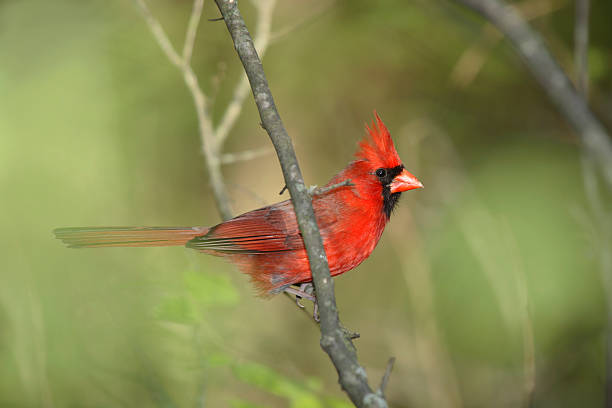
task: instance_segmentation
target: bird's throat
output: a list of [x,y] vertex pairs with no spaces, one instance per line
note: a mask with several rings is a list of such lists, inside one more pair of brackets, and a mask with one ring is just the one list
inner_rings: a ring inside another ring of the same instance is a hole
[[389,185],[385,185],[382,190],[383,204],[383,211],[387,217],[389,219],[401,195],[401,192],[391,193]]
[[401,192],[391,193],[391,184],[397,175],[401,173],[404,168],[403,164],[395,167],[386,169],[386,173],[385,177],[380,180],[382,187],[383,206],[383,210],[388,219],[389,219],[400,197]]

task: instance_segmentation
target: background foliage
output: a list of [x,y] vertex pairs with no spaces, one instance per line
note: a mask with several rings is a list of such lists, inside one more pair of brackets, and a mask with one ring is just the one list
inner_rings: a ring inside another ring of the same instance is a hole
[[[337,295],[343,322],[363,335],[357,342],[361,359],[374,383],[382,376],[388,356],[398,357],[387,393],[392,407],[524,406],[534,377],[533,403],[539,407],[597,406],[603,403],[605,300],[597,259],[604,248],[585,200],[577,139],[505,43],[478,18],[448,1],[288,1],[279,2],[273,21],[277,36],[263,61],[281,114],[296,145],[307,183],[322,184],[349,161],[374,108],[389,126],[405,164],[427,187],[405,195],[376,251],[361,267],[337,279]],[[219,221],[207,183],[192,101],[177,70],[166,60],[131,1],[3,1],[0,6],[0,184],[2,230],[0,308],[0,406],[237,406],[346,407],[332,367],[318,345],[319,330],[285,298],[258,299],[246,278],[221,260],[179,248],[68,251],[52,238],[51,229],[62,225],[214,225]],[[213,118],[219,120],[241,71],[223,22],[202,22],[192,63],[206,92],[215,95]],[[276,158],[272,155],[223,167],[236,213],[277,201],[283,182]],[[590,67],[592,107],[610,127],[612,120],[612,27],[608,24],[612,3],[602,1],[592,4]],[[524,4],[549,8],[533,21],[565,68],[572,73],[573,2],[530,0]],[[228,142],[228,152],[257,148],[269,144],[250,98]],[[151,7],[175,42],[180,44],[192,2],[150,1]],[[472,65],[482,60],[474,75],[457,63],[464,57]],[[204,17],[218,17],[218,11],[208,1]],[[251,4],[242,1],[243,15],[253,18]],[[604,203],[610,209],[609,191]]]

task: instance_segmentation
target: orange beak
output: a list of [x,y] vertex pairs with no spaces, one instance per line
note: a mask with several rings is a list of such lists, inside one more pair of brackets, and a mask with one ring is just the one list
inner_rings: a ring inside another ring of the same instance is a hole
[[401,173],[395,177],[390,185],[390,191],[392,194],[394,193],[406,191],[414,189],[423,188],[423,184],[413,175],[404,168]]

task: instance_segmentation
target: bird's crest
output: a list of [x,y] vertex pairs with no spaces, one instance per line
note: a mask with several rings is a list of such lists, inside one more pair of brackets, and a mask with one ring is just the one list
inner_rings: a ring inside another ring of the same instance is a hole
[[392,168],[402,164],[402,163],[397,153],[388,130],[378,115],[374,110],[375,119],[372,123],[371,127],[366,126],[367,133],[363,140],[359,143],[359,149],[356,154],[356,157],[370,162],[375,166],[381,166],[387,168]]

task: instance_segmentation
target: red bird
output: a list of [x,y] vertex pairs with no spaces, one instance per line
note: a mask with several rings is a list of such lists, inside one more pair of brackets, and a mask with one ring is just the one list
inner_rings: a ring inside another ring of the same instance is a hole
[[[263,296],[285,291],[295,294],[304,295],[290,286],[311,282],[312,277],[304,245],[291,201],[287,200],[282,202],[251,211],[212,227],[119,227],[61,228],[54,231],[55,235],[71,248],[113,247],[145,247],[182,245],[210,254],[227,258],[249,276]],[[394,208],[402,192],[423,187],[420,181],[405,169],[395,149],[391,136],[376,112],[372,128],[366,127],[367,133],[356,154],[356,160],[331,179],[326,186],[332,186],[350,179],[350,184],[334,188],[313,197],[313,206],[329,263],[331,275],[336,276],[356,267],[371,254],[378,242]]]

